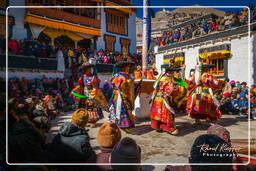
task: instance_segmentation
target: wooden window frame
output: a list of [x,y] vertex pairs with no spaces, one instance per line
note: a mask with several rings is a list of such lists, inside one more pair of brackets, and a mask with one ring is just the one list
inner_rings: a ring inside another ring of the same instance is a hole
[[[127,54],[130,54],[130,50],[131,40],[126,38],[120,38],[121,52],[122,54],[123,52],[122,51],[124,46],[127,46]],[[129,43],[125,45],[121,42],[124,40],[125,41],[129,41]]]
[[[227,58],[212,58],[214,59],[209,59],[208,58],[207,63],[211,64],[215,64],[217,66],[214,68],[210,69],[209,73],[215,75],[220,76],[224,76],[225,72],[224,74],[225,69],[224,66],[224,60]],[[220,63],[222,60],[222,67],[224,68],[220,69]],[[216,63],[213,63],[213,61],[216,61]]]
[[[104,35],[105,49],[106,50],[110,51],[115,52],[115,49],[116,37],[111,35],[105,34]],[[108,47],[108,43],[112,43],[112,50],[109,50]],[[106,40],[110,38],[114,39],[110,41],[111,40]]]
[[105,9],[106,17],[106,21],[107,21],[108,16],[109,14],[111,19],[110,23],[106,22],[106,27],[106,31],[110,33],[121,35],[128,36],[128,31],[129,31],[128,27],[128,23],[129,15],[123,13],[119,11],[115,11],[107,9]]

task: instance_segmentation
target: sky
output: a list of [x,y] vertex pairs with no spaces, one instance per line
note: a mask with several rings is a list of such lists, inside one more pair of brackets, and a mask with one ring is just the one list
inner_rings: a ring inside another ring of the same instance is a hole
[[[154,6],[189,6],[197,4],[203,6],[247,6],[251,4],[254,4],[252,5],[256,6],[256,0],[150,0],[151,5]],[[133,5],[138,6],[142,6],[143,4],[143,0],[132,0]],[[141,9],[137,9],[137,17],[142,18],[143,14],[143,10]],[[228,11],[233,10],[235,9],[226,8],[221,10]],[[162,10],[162,8],[157,8],[159,9],[154,9],[155,11],[160,10]]]

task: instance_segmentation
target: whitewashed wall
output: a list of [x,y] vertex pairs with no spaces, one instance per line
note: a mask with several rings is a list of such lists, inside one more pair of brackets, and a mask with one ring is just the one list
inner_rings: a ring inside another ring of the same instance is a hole
[[243,37],[239,39],[235,39],[231,40],[231,50],[232,56],[230,60],[228,60],[228,76],[230,80],[244,81],[249,82],[249,59],[249,41],[248,37]]
[[[21,8],[23,7],[19,8],[9,8],[9,15],[14,17],[15,19],[15,25],[13,25],[13,35],[12,37],[19,40],[22,39],[27,38],[27,31],[24,27],[24,17],[26,13],[26,12],[25,8]],[[25,6],[25,0],[9,0],[9,6]]]
[[186,64],[185,77],[187,78],[189,76],[190,70],[194,68],[196,64],[196,60],[198,56],[198,53],[199,47],[194,47],[196,48],[190,48],[186,50],[184,50],[185,54],[185,66]]
[[163,58],[164,54],[162,53],[158,53],[160,54],[156,54],[156,67],[158,72],[158,76],[161,72],[161,66],[163,63]]
[[251,41],[250,52],[250,74],[251,72],[250,83],[252,84],[256,84],[256,70],[255,72],[256,68],[256,35],[252,35],[250,41]]
[[[199,49],[202,48],[220,45],[223,44],[230,43],[231,45],[231,50],[232,56],[228,61],[228,76],[230,80],[243,81],[254,83],[255,81],[256,76],[254,70],[255,70],[254,66],[256,65],[255,62],[254,58],[256,58],[256,38],[254,34],[250,39],[250,42],[249,41],[248,37],[244,37],[233,39],[229,41],[228,40],[224,41],[220,41],[215,43],[211,43],[206,45],[193,47],[181,50],[185,53],[185,61],[186,69],[185,73],[186,77],[189,75],[189,71],[195,67],[197,58],[199,53]],[[160,68],[163,62],[163,57],[164,53],[162,51],[161,53],[156,55],[156,65],[159,69]],[[250,63],[249,58],[249,52],[250,51],[252,59]],[[249,49],[249,43],[252,43],[251,44],[251,49]],[[249,68],[251,68],[251,73],[247,73],[249,72]],[[175,52],[171,52],[169,53],[173,53]]]

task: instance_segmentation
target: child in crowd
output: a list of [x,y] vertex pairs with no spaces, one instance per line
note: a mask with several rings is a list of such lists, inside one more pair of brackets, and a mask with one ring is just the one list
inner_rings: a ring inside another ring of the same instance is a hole
[[239,97],[240,95],[240,97],[238,101],[238,104],[236,105],[236,109],[238,109],[239,113],[239,115],[246,114],[246,113],[248,109],[248,99],[247,99],[245,94],[244,93],[240,93]]
[[232,105],[230,98],[230,94],[229,92],[225,92],[224,94],[223,92],[223,97],[220,102],[220,108],[221,112],[225,114],[229,114],[231,113],[230,108]]

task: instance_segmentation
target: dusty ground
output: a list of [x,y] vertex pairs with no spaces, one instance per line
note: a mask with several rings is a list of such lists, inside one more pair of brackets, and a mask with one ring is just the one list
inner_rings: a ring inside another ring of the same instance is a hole
[[[205,133],[209,125],[205,123],[198,125],[193,124],[193,120],[186,115],[181,114],[176,116],[176,122],[177,126],[180,131],[179,136],[173,136],[166,133],[159,133],[151,129],[150,125],[150,121],[142,121],[137,123],[135,128],[133,128],[132,133],[128,134],[122,131],[122,137],[128,136],[136,140],[137,144],[139,144],[142,150],[142,163],[188,163],[188,158],[192,144],[196,137],[200,135]],[[217,123],[227,128],[230,132],[232,139],[247,139],[248,135],[248,120],[245,116],[241,117],[233,115],[224,115]],[[71,113],[67,113],[59,116],[52,122],[53,125],[50,132],[48,136],[48,141],[50,141],[53,136],[57,134],[59,126],[66,121],[70,121]],[[91,144],[94,150],[98,151],[99,147],[97,141],[97,132],[99,128],[103,123],[108,121],[107,116],[109,114],[105,113],[105,118],[98,122],[95,128],[89,128],[89,134],[91,138]],[[256,139],[256,121],[251,121],[251,137]],[[163,166],[151,166],[151,170],[154,168],[158,170],[162,170]]]

